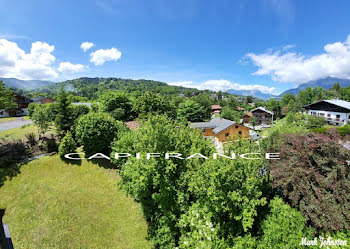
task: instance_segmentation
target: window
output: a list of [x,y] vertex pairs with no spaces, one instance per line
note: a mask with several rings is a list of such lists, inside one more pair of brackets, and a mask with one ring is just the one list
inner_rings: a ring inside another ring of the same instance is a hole
[[228,137],[230,134],[229,133],[225,133],[225,137]]
[[329,114],[327,114],[327,117],[331,117],[331,115]]
[[320,116],[325,116],[325,114],[324,113],[320,113]]
[[234,127],[237,129],[240,127],[237,125]]
[[242,131],[238,131],[240,132],[237,134],[242,135]]
[[336,118],[339,119],[340,119],[340,115],[336,115]]
[[3,111],[0,111],[0,115],[3,115]]

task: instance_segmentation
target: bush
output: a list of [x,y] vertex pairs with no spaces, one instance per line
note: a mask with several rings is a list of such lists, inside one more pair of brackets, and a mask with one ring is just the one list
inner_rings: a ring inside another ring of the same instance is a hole
[[263,235],[261,239],[258,244],[258,249],[267,249],[274,248],[278,249],[291,248],[298,248],[302,238],[305,237],[310,237],[311,239],[312,233],[311,235],[312,230],[306,228],[306,223],[301,213],[297,210],[292,208],[287,204],[285,204],[281,198],[276,198],[270,202],[271,213],[267,217],[262,226]]
[[48,153],[57,152],[59,147],[55,140],[53,139],[50,139],[46,140],[44,145],[45,147],[45,149]]
[[26,139],[27,137],[28,142],[32,148],[34,146],[37,144],[36,135],[32,132],[25,135]]
[[65,155],[69,153],[73,153],[76,151],[77,147],[76,143],[75,142],[72,137],[71,133],[69,131],[62,140],[59,146],[58,153],[58,155],[62,158],[64,158],[64,154]]
[[38,103],[30,103],[28,106],[27,111],[28,111],[28,115],[31,119],[33,116],[35,107],[38,106]]
[[88,156],[97,153],[102,153],[106,154],[110,153],[110,145],[113,140],[118,137],[118,132],[126,131],[126,126],[121,122],[116,120],[107,114],[103,113],[90,113],[85,115],[84,115],[77,121],[76,130],[76,137],[81,145],[82,144],[85,152]]
[[309,115],[307,115],[307,119],[306,126],[307,129],[320,128],[324,126],[325,124],[325,119],[324,117]]
[[350,151],[343,147],[340,137],[335,129],[329,129],[326,135],[321,134],[309,133],[305,135],[284,135],[284,145],[275,149],[279,150],[281,160],[274,160],[271,164],[271,174],[273,177],[273,185],[292,207],[298,207],[307,222],[317,229],[322,229],[326,231],[345,229],[350,229],[350,171],[346,161],[350,159]]

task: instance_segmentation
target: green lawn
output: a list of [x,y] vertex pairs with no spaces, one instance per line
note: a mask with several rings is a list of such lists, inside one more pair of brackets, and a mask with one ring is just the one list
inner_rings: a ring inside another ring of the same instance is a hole
[[16,117],[7,117],[5,118],[0,118],[0,123],[2,123],[12,121],[16,119]]
[[[24,139],[26,138],[25,135],[32,132],[36,134],[38,137],[38,130],[37,126],[33,125],[24,125],[24,126],[7,130],[0,132],[0,139],[5,139],[9,140],[18,139]],[[54,132],[53,129],[52,129],[47,132],[46,131],[46,135],[50,134]]]
[[118,186],[119,177],[115,170],[103,168],[84,159],[81,165],[67,164],[56,156],[51,157],[47,156],[29,163],[21,168],[20,173],[0,187],[0,208],[5,209],[4,223],[8,223],[15,248],[19,249],[76,248],[152,248],[151,242],[146,240],[147,232],[147,225],[142,215],[140,206],[132,198],[128,197]]

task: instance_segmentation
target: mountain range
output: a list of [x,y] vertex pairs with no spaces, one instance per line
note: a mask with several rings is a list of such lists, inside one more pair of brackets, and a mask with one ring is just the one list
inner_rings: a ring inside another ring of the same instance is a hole
[[[250,96],[265,100],[267,100],[272,97],[281,97],[286,94],[290,93],[296,95],[302,90],[304,90],[308,87],[314,88],[315,87],[321,87],[325,89],[329,89],[336,83],[340,83],[340,87],[345,87],[350,86],[350,80],[331,77],[327,77],[327,78],[311,81],[301,84],[297,87],[292,89],[287,90],[279,95],[275,95],[268,93],[264,93],[258,90],[240,90],[230,89],[226,92],[233,95]],[[7,87],[11,87],[17,89],[27,89],[25,90],[37,89],[49,86],[53,86],[54,82],[49,81],[37,80],[21,80],[14,78],[0,78],[5,84]],[[89,82],[92,80],[102,80],[106,81],[115,78],[81,78],[71,81],[85,81]],[[114,79],[121,81],[124,83],[133,80]],[[161,84],[166,85],[165,83],[157,82],[156,81],[157,85]]]
[[50,81],[34,80],[22,80],[14,78],[0,78],[0,81],[3,81],[7,87],[11,87],[17,89],[24,89],[28,90],[35,89],[55,83]]
[[308,87],[314,88],[315,87],[321,87],[325,89],[329,89],[332,88],[335,83],[339,83],[341,87],[345,87],[350,86],[350,80],[348,79],[343,79],[331,77],[327,77],[327,78],[311,81],[301,84],[296,88],[290,89],[285,91],[279,95],[275,95],[267,93],[264,93],[258,90],[235,90],[233,89],[227,90],[227,93],[235,95],[250,96],[258,98],[265,100],[267,100],[272,97],[282,97],[283,95],[291,93],[291,94],[296,95],[302,90],[304,90]]

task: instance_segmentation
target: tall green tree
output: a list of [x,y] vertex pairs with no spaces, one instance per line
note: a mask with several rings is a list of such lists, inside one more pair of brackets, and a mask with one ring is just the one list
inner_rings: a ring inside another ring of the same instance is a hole
[[192,100],[188,100],[179,104],[179,106],[177,110],[177,118],[180,119],[185,119],[188,121],[193,122],[197,122],[204,121],[203,116],[204,118],[205,109],[204,111],[198,102]]
[[14,100],[14,94],[11,89],[6,88],[5,83],[1,81],[0,82],[0,109],[7,109],[11,108],[16,107],[16,104]]
[[61,85],[60,91],[58,96],[57,99],[58,104],[57,107],[57,112],[55,120],[55,125],[58,132],[62,137],[70,130],[73,125],[72,115],[72,109],[69,102],[67,97],[68,97],[67,93],[65,90],[63,85]]
[[134,113],[132,107],[133,107],[132,100],[126,93],[118,91],[119,92],[110,91],[106,93],[100,98],[101,105],[102,107],[102,111],[108,113],[117,120],[126,121],[132,120],[134,115]]

